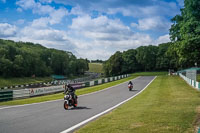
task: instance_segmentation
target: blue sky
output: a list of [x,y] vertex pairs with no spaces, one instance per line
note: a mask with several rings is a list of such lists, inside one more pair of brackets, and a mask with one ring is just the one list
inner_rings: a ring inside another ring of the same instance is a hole
[[180,10],[183,6],[183,0],[100,0],[26,0],[0,0],[0,39],[8,39],[16,41],[20,41],[38,43],[50,48],[54,48],[67,51],[70,51],[78,57],[87,58],[91,60],[98,59],[106,60],[117,51],[124,51],[130,49],[134,49],[140,46],[153,45],[157,45],[165,42],[169,42],[169,29],[172,23],[171,23],[170,19],[176,15],[180,14]]

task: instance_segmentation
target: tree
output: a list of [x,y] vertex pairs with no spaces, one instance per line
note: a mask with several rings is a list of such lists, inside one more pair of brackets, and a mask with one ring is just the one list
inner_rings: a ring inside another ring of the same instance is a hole
[[148,45],[150,46],[142,46],[136,49],[137,51],[137,53],[136,58],[138,62],[141,66],[142,70],[146,71],[150,71],[155,70],[156,58],[157,53],[158,49],[156,46]]
[[26,76],[30,76],[34,75],[39,76],[48,76],[51,74],[66,75],[64,76],[82,74],[85,72],[84,71],[88,70],[88,62],[90,61],[83,59],[78,59],[70,52],[59,50],[53,49],[49,49],[44,47],[39,44],[34,44],[29,42],[23,43],[25,42],[16,42],[8,40],[4,40],[0,39],[0,76],[5,76],[9,77],[13,76],[15,77]]
[[139,66],[138,62],[136,58],[137,51],[133,49],[129,49],[131,50],[128,50],[124,52],[123,52],[122,56],[123,60],[122,73],[126,74],[127,73],[131,73],[135,72],[139,70]]
[[159,70],[168,70],[170,67],[170,58],[167,54],[167,53],[169,46],[173,43],[162,43],[164,44],[159,44],[158,49],[156,61],[156,69]]
[[169,46],[172,47],[169,49],[175,49],[177,50],[173,51],[178,57],[178,67],[182,68],[195,66],[194,65],[195,62],[200,63],[200,40],[199,42],[200,36],[200,4],[199,0],[185,0],[184,3],[184,7],[185,8],[181,9],[181,14],[179,15],[177,15],[173,18],[172,19],[173,24],[170,29],[170,37],[173,42],[174,42],[173,46]]
[[113,76],[122,74],[122,70],[123,62],[122,53],[118,51],[108,59],[103,65],[104,71],[106,76]]

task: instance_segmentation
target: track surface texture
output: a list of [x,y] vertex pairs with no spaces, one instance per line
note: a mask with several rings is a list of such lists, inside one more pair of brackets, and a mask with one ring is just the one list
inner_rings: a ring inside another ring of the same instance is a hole
[[58,133],[64,131],[69,128],[77,124],[98,114],[114,106],[135,95],[145,88],[154,78],[153,76],[143,76],[132,80],[134,86],[133,91],[129,91],[127,86],[127,82],[121,84],[99,92],[87,95],[79,96],[78,99],[78,107],[74,108],[70,108],[69,110],[64,110],[63,106],[64,100],[60,100],[49,102],[22,106],[18,106],[6,108],[0,108],[0,132],[3,133]]

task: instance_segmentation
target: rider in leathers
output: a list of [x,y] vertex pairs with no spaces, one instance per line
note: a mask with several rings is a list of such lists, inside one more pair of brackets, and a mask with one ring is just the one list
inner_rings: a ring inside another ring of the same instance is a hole
[[66,85],[65,86],[64,94],[65,94],[69,93],[72,97],[74,100],[78,97],[75,95],[75,89],[69,84],[68,84]]

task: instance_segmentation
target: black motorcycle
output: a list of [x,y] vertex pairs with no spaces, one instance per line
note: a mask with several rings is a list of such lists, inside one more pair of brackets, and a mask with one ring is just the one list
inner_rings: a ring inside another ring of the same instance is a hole
[[75,94],[75,98],[73,98],[71,94],[69,94],[69,93],[65,95],[64,98],[64,109],[67,110],[70,106],[77,107],[78,103],[77,98],[78,98]]

